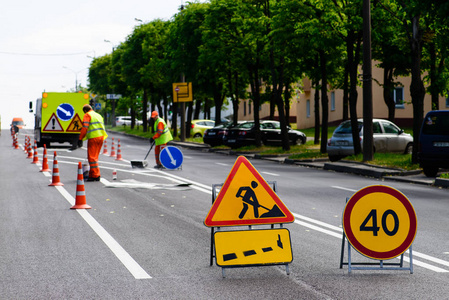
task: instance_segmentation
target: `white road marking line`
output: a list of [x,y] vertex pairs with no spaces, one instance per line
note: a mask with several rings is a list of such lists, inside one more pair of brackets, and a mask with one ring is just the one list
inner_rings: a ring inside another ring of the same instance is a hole
[[215,163],[215,164],[223,166],[229,166],[229,164],[221,163]]
[[273,176],[279,176],[281,175],[273,173],[267,172],[261,172],[261,173]]
[[[103,241],[122,263],[136,279],[151,279],[152,277],[136,262],[116,240],[84,209],[77,209],[77,211],[82,217],[86,222]],[[60,193],[69,203],[71,206],[75,205],[75,198],[67,192],[65,188],[61,186],[54,186]],[[45,176],[48,176],[44,173],[49,173],[47,172],[43,172]]]
[[332,188],[344,190],[353,192],[357,192],[357,190],[347,188],[336,186],[331,186]]

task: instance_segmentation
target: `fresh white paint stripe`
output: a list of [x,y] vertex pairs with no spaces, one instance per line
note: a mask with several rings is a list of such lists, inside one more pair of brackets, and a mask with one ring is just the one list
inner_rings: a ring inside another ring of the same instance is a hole
[[260,172],[267,175],[275,176],[279,176],[281,175],[273,173],[267,172]]
[[340,227],[339,227],[325,223],[321,221],[315,220],[311,218],[301,215],[300,215],[296,213],[292,213],[295,217],[296,218],[302,219],[308,222],[313,223],[314,223],[323,227],[324,227],[343,233],[343,229]]
[[353,192],[357,192],[357,190],[347,188],[336,186],[331,186],[332,188],[344,190]]
[[[85,209],[77,209],[77,211],[90,226],[104,242],[123,264],[136,279],[148,279],[152,278],[126,251]],[[75,205],[75,199],[61,186],[56,186],[57,189],[63,196],[72,206]]]
[[221,163],[215,163],[218,165],[225,166],[229,166],[229,164]]
[[[430,270],[441,273],[445,273],[449,272],[449,271],[438,267],[436,267],[432,265],[419,261],[418,261],[415,259],[413,259],[413,264],[416,265],[417,265]],[[409,262],[409,257],[405,256],[403,257],[404,261]],[[415,251],[413,251],[413,255],[415,256],[416,255]]]
[[325,229],[322,228],[305,222],[297,220],[295,220],[294,223],[295,223],[314,230],[327,234],[341,239],[342,237],[342,233],[339,233]]

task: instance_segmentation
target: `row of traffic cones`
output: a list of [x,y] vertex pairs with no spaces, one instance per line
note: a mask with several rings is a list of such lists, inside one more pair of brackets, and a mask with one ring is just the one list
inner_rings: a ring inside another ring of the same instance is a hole
[[[75,205],[70,208],[73,209],[89,209],[92,207],[86,204],[86,197],[84,185],[84,178],[82,164],[83,163],[79,162],[78,167],[77,186],[76,190]],[[30,138],[27,135],[25,138],[25,144],[24,151],[28,154],[27,158],[33,158],[32,164],[38,164],[39,162],[37,148],[37,143],[35,139],[34,144],[34,155],[33,155]],[[64,184],[60,181],[59,168],[57,158],[57,154],[55,150],[54,154],[53,163],[52,181],[48,186],[63,186]],[[45,143],[44,145],[42,167],[40,172],[51,172],[48,165],[47,150]],[[110,156],[116,157],[116,160],[123,160],[121,153],[120,143],[120,139],[118,139],[118,146],[117,155],[115,155],[114,138],[112,138],[112,145],[111,152]],[[15,149],[19,149],[18,144],[17,135],[13,134],[13,145]],[[107,154],[107,145],[105,140],[103,154]]]
[[[116,157],[115,161],[116,160],[120,160],[119,161],[123,160],[121,152],[120,141],[120,139],[118,139],[117,154],[115,152],[114,142],[114,138],[112,138],[111,152],[109,155],[111,157]],[[107,144],[107,143],[106,139],[103,144],[103,155],[108,155]]]

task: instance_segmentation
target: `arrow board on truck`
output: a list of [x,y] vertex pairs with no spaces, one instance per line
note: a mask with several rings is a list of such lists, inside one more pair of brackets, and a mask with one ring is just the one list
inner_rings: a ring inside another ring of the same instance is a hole
[[221,189],[206,218],[204,224],[209,227],[274,224],[286,223],[290,223],[294,221],[294,217],[273,190],[252,165],[244,156],[237,157],[237,159],[231,171]]
[[64,130],[61,125],[61,124],[55,114],[56,113],[53,113],[50,118],[43,130],[43,131],[60,132],[64,132]]

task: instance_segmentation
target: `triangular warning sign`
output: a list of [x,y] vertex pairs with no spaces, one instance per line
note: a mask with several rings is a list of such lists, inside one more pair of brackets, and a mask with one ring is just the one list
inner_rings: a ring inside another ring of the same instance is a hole
[[237,158],[233,167],[210,210],[204,222],[205,226],[212,227],[265,224],[290,223],[294,221],[294,217],[272,189],[252,165],[243,155]]
[[78,114],[76,114],[75,117],[74,117],[66,130],[66,132],[80,132],[82,128],[83,124],[82,125],[82,121],[80,118]]
[[64,132],[64,130],[61,125],[57,117],[56,116],[54,112],[44,128],[43,131],[60,132]]

